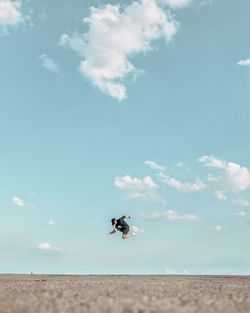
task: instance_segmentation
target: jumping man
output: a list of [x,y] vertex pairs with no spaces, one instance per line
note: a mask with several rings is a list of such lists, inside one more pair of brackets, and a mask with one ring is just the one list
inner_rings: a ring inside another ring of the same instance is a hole
[[112,227],[113,225],[113,230],[110,232],[105,233],[109,236],[119,231],[123,233],[122,235],[122,239],[126,239],[132,237],[136,236],[135,235],[133,232],[129,232],[129,225],[126,223],[125,218],[131,218],[131,216],[125,216],[125,215],[118,219],[114,218],[111,219]]

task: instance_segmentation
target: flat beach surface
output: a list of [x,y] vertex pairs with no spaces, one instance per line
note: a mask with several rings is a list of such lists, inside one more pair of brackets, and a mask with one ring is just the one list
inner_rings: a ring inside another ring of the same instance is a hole
[[37,313],[41,312],[80,313],[104,312],[111,313],[157,313],[164,312],[179,313],[183,312],[216,313],[220,312],[231,313],[250,312],[250,276],[240,276],[124,276],[78,276],[64,275],[60,276],[54,275],[0,275],[0,313]]

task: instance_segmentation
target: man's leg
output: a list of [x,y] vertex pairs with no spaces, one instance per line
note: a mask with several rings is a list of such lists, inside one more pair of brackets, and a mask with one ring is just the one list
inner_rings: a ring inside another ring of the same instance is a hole
[[123,232],[122,238],[124,239],[128,239],[128,238],[136,236],[134,233],[130,233],[124,234]]

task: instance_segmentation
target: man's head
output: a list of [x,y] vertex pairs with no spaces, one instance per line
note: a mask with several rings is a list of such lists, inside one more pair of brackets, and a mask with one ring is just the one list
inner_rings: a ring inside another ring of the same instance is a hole
[[112,218],[111,221],[112,225],[115,225],[117,221],[115,218]]

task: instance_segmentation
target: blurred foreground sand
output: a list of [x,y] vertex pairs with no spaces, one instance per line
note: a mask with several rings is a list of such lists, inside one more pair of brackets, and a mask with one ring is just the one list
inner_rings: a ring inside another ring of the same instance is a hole
[[159,313],[163,312],[176,313],[188,312],[211,313],[223,312],[228,313],[250,313],[250,277],[222,276],[107,276],[33,275],[0,275],[0,313],[52,313],[91,313],[96,312],[119,313]]

